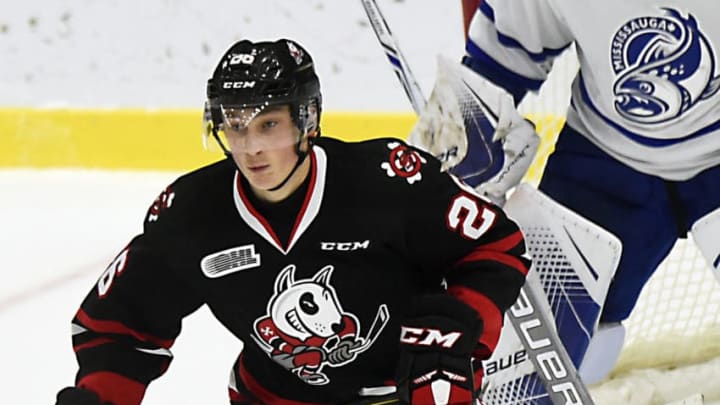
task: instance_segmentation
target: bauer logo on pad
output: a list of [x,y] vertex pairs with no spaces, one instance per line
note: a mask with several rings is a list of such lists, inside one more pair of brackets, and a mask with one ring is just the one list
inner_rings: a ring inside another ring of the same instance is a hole
[[261,265],[260,255],[255,252],[254,245],[245,245],[214,253],[204,257],[201,261],[201,267],[204,274],[210,278],[218,278],[232,273],[257,267]]

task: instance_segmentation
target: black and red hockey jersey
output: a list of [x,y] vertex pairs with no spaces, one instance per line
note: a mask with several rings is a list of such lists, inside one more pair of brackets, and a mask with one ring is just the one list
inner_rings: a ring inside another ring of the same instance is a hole
[[287,200],[296,206],[289,221],[254,198],[231,160],[224,160],[183,176],[163,191],[147,213],[143,234],[136,236],[108,267],[83,302],[73,321],[73,344],[80,365],[76,384],[100,393],[101,398],[117,405],[140,404],[147,384],[164,373],[172,358],[169,350],[180,331],[182,319],[205,303],[230,332],[244,342],[241,377],[244,384],[283,399],[304,403],[342,403],[354,398],[362,387],[383,386],[393,379],[398,354],[400,322],[411,297],[446,290],[475,309],[485,324],[475,355],[486,359],[497,344],[504,311],[515,301],[529,266],[520,229],[499,209],[441,170],[438,160],[395,139],[380,139],[351,144],[325,137],[317,139],[309,156],[312,166],[306,183]]

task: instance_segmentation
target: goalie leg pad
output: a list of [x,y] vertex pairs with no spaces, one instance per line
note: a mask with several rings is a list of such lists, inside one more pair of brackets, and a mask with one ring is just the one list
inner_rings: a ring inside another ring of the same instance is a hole
[[618,265],[622,249],[620,241],[607,231],[554,201],[539,191],[526,184],[521,184],[509,200],[505,208],[508,216],[515,220],[523,231],[528,249],[533,256],[531,272],[537,275],[556,319],[557,331],[575,365],[579,365],[595,327],[608,291],[608,287]]
[[618,239],[608,232],[557,203],[529,185],[521,184],[511,196],[505,207],[508,216],[515,220],[523,232],[528,252],[533,256],[533,265],[528,275],[526,287],[545,295],[546,302],[530,311],[527,304],[523,305],[515,304],[510,312],[514,313],[517,306],[526,313],[520,321],[520,328],[528,346],[524,350],[510,321],[505,323],[497,350],[486,364],[486,372],[489,388],[484,397],[491,402],[512,393],[512,398],[533,398],[533,403],[545,404],[551,401],[539,380],[553,387],[554,393],[563,376],[533,373],[533,367],[528,367],[531,356],[546,359],[560,351],[538,332],[542,323],[537,313],[555,321],[556,331],[572,362],[567,365],[565,376],[576,373],[568,371],[580,364],[598,320],[608,286],[619,261],[622,248]]

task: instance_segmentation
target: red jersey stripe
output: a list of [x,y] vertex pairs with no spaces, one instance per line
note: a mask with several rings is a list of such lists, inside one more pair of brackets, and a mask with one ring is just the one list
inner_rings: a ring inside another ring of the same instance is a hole
[[280,397],[268,390],[257,382],[253,376],[248,373],[246,369],[242,365],[243,360],[241,357],[239,368],[239,375],[242,382],[248,390],[264,404],[287,405],[324,405],[322,404],[315,404],[291,400]]
[[174,342],[174,339],[164,339],[147,334],[139,332],[118,321],[102,320],[97,320],[91,317],[81,309],[76,314],[77,319],[85,326],[97,333],[111,333],[129,335],[142,342],[149,342],[163,348],[169,349]]
[[76,353],[82,350],[102,345],[102,344],[114,342],[115,341],[109,338],[98,338],[81,344],[75,345],[74,344],[73,349]]
[[504,252],[508,251],[518,245],[523,239],[523,234],[519,230],[497,241],[485,244],[481,246],[483,250],[501,251]]
[[523,261],[516,257],[506,253],[495,251],[488,251],[483,248],[478,248],[458,261],[457,264],[461,264],[470,262],[487,260],[488,261],[492,261],[504,264],[515,269],[524,275],[527,275],[529,269]]

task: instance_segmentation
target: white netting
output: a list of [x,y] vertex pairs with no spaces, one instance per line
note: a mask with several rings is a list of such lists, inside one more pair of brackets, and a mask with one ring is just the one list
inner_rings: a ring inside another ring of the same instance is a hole
[[720,356],[720,287],[705,260],[690,240],[679,240],[671,254],[656,272],[644,289],[635,309],[626,323],[627,335],[625,347],[616,369],[616,374],[630,369],[652,367],[675,367],[685,364],[707,360],[712,357]]

